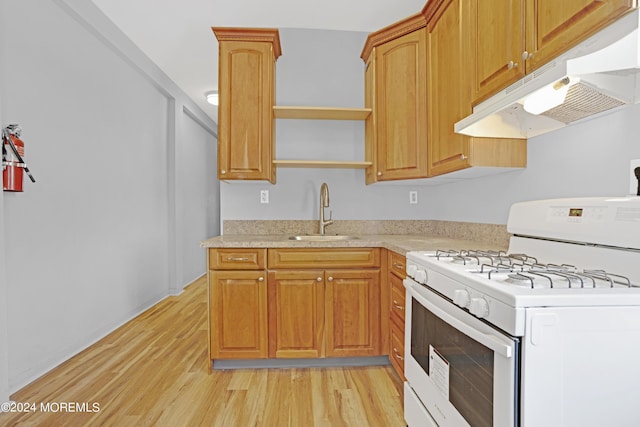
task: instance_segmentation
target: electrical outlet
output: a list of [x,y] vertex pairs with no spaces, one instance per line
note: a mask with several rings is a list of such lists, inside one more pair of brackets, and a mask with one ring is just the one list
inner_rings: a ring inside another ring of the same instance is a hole
[[409,203],[412,204],[418,204],[418,192],[416,191],[409,191]]
[[263,204],[268,204],[269,202],[269,190],[260,190],[260,203]]
[[630,161],[630,181],[629,194],[632,195],[636,195],[638,190],[638,180],[635,174],[635,169],[639,167],[640,167],[640,159],[635,159]]

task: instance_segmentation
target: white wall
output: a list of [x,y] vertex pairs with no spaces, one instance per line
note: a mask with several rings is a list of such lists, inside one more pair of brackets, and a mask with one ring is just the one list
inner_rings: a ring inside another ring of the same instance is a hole
[[[221,219],[318,219],[318,191],[323,180],[329,184],[333,219],[434,219],[501,224],[506,223],[509,207],[516,201],[545,198],[580,196],[627,195],[629,160],[640,158],[640,143],[636,137],[640,132],[640,106],[632,106],[626,110],[528,140],[528,167],[524,170],[498,175],[438,185],[439,181],[382,183],[366,186],[363,170],[305,169],[277,169],[277,185],[262,183],[221,183]],[[366,33],[293,29],[280,30],[283,53],[277,63],[276,98],[279,105],[319,105],[359,107],[363,105],[364,65],[359,57],[366,37]],[[363,134],[362,123],[277,120],[276,151],[278,158],[308,157],[326,159],[339,155],[346,160],[363,160]],[[262,188],[270,190],[270,204],[259,204],[259,192]],[[408,190],[418,190],[419,205],[409,205]]]
[[[9,401],[9,383],[8,378],[9,374],[8,365],[8,337],[7,296],[7,288],[5,254],[5,238],[4,221],[0,219],[0,403]],[[0,212],[4,212],[4,193],[0,191]],[[0,2],[0,17],[7,15],[4,9],[4,2]],[[0,83],[4,80],[3,75],[4,67],[0,64]],[[0,123],[4,123],[2,111],[2,102],[0,102]],[[0,98],[2,94],[2,87],[0,84]],[[5,35],[0,32],[0,36]]]
[[[169,294],[179,292],[184,285],[206,271],[204,253],[197,247],[200,240],[216,232],[209,217],[217,218],[217,208],[209,202],[218,190],[214,175],[207,172],[214,167],[215,125],[90,2],[79,0],[4,0],[0,21],[1,41],[0,106],[2,125],[18,123],[22,126],[27,159],[37,183],[25,182],[25,193],[4,193],[1,197],[2,218],[0,232],[6,250],[0,261],[0,292],[7,288],[7,339],[2,338],[3,320],[0,316],[0,347],[8,349],[8,391],[13,392]],[[186,158],[198,158],[193,168],[185,164]]]
[[176,218],[179,228],[176,233],[178,238],[177,247],[180,253],[178,271],[178,284],[184,284],[189,283],[203,274],[206,270],[206,258],[205,251],[200,247],[199,242],[208,238],[219,234],[219,183],[216,178],[217,170],[217,147],[215,138],[190,115],[185,113],[182,117],[182,131],[183,139],[179,149],[176,153]]

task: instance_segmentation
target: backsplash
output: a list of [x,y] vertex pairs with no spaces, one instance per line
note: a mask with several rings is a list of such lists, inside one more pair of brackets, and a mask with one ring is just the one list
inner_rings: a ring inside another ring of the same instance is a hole
[[[505,225],[431,220],[336,220],[333,224],[327,227],[327,234],[380,235],[420,235],[434,237],[444,237],[485,242],[489,244],[507,247],[510,236]],[[318,232],[318,220],[224,220],[224,235],[252,235],[313,234]]]

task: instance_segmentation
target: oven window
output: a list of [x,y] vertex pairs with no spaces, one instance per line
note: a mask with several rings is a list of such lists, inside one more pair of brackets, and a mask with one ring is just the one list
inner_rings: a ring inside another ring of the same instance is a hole
[[[449,401],[471,426],[493,426],[493,385],[494,355],[492,350],[468,337],[439,318],[413,299],[412,306],[411,329],[411,354],[428,376],[432,369],[438,372],[439,379],[431,378],[435,381],[442,381],[442,365],[448,368],[448,389]],[[436,354],[432,363],[440,366],[430,366],[430,352],[432,357]]]

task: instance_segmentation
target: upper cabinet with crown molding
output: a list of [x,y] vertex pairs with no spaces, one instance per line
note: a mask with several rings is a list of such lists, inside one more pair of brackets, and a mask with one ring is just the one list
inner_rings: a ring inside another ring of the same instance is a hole
[[275,184],[276,172],[272,162],[275,149],[273,107],[275,100],[275,63],[281,52],[278,29],[244,28],[227,28],[215,27],[211,28],[219,42],[219,96],[220,100],[218,110],[218,179],[223,180],[264,180]]
[[605,27],[636,6],[636,0],[493,0],[489,1],[470,0],[471,16],[470,25],[473,43],[469,64],[473,65],[474,82],[472,98],[474,105],[497,92],[525,75],[547,63],[554,58]]
[[366,64],[365,75],[365,107],[373,109],[365,124],[365,158],[373,164],[366,171],[366,183],[404,179],[427,178],[427,117],[425,20],[423,14],[417,14],[369,35],[361,55]]

